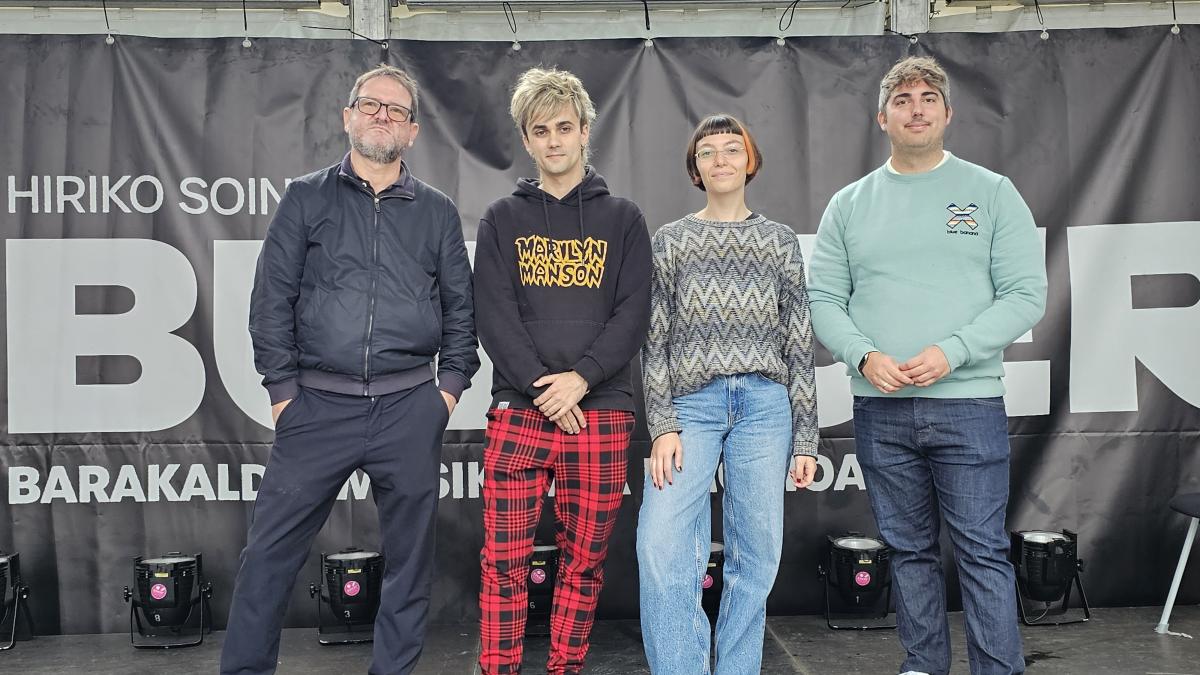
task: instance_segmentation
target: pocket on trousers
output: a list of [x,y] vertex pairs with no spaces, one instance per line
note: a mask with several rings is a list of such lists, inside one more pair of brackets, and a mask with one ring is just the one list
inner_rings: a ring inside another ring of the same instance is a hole
[[989,398],[969,398],[968,401],[975,404],[1002,409],[1005,409],[1005,403],[1003,397],[993,397]]
[[300,386],[297,393],[283,410],[276,421],[274,427],[276,433],[290,425],[299,401],[302,397],[304,389]]
[[443,413],[441,425],[444,430],[448,423],[451,414],[441,390],[435,385],[433,387],[434,395],[438,409],[442,413]]

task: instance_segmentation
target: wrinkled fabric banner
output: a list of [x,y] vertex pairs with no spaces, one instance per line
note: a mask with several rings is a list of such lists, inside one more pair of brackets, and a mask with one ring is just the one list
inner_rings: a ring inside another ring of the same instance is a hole
[[[1058,31],[1046,42],[1035,33],[926,35],[916,46],[897,36],[774,39],[740,38],[527,42],[518,53],[504,43],[393,42],[386,52],[366,41],[257,39],[249,50],[239,40],[122,38],[109,47],[100,36],[0,36],[0,226],[4,235],[4,434],[0,457],[0,550],[19,552],[40,633],[122,632],[129,620],[120,587],[132,584],[132,556],[203,552],[217,628],[224,626],[237,560],[271,438],[267,400],[252,366],[246,323],[248,293],[259,244],[288,179],[333,164],[347,149],[340,113],[356,75],[382,61],[405,67],[421,82],[418,141],[406,158],[415,174],[456,199],[469,245],[485,206],[535,171],[507,114],[509,92],[519,73],[534,65],[556,65],[579,74],[600,110],[592,135],[592,161],[615,193],[637,201],[653,229],[703,205],[703,195],[688,184],[682,156],[691,129],[703,115],[724,110],[746,120],[764,150],[764,168],[748,191],[750,208],[794,227],[807,254],[828,198],[887,159],[888,142],[874,121],[879,79],[904,54],[932,54],[946,66],[952,81],[948,150],[1012,178],[1043,229],[1050,284],[1048,311],[1040,325],[1006,352],[1013,453],[1009,527],[1016,529],[1068,528],[1078,532],[1088,598],[1097,605],[1161,604],[1187,523],[1166,504],[1177,491],[1200,491],[1200,190],[1196,190],[1200,137],[1200,31],[1187,25],[1177,37],[1164,28]],[[769,608],[772,613],[818,613],[827,533],[875,532],[854,451],[847,377],[822,349],[818,356],[822,439],[819,477],[812,491],[788,492],[784,558]],[[456,412],[444,448],[433,620],[452,623],[477,617],[483,432],[491,365],[486,365]],[[306,583],[318,580],[318,552],[378,547],[378,525],[366,482],[350,481],[295,588],[287,625],[314,625],[317,612]],[[631,450],[628,490],[610,555],[600,616],[629,618],[638,612],[634,529],[649,441],[642,423]],[[1188,573],[1179,601],[1200,601],[1200,574]],[[720,480],[714,483],[714,534],[720,534]]]

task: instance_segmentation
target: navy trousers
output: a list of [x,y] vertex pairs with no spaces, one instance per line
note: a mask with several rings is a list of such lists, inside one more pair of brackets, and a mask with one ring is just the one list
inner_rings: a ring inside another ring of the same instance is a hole
[[257,675],[275,672],[283,619],[296,577],[310,553],[313,540],[326,521],[341,486],[358,467],[368,475],[379,516],[386,564],[374,634],[372,675],[406,674],[413,670],[422,650],[431,585],[441,443],[448,416],[446,404],[432,381],[405,391],[377,397],[349,396],[305,388],[282,412],[276,426],[276,438],[254,504],[249,532],[236,581],[221,662],[222,675]]

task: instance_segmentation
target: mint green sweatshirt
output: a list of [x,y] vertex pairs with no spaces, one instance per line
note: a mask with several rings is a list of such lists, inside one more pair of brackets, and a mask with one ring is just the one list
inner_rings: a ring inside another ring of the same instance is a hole
[[902,363],[930,345],[938,345],[947,357],[952,372],[929,387],[906,386],[887,397],[978,398],[1003,395],[1002,350],[1031,328],[1044,314],[1047,285],[1043,252],[1031,212],[1009,179],[949,154],[937,168],[921,174],[896,174],[886,164],[839,191],[830,202],[821,221],[810,266],[809,290],[814,333],[838,360],[847,364],[854,395],[884,396],[859,373],[856,366],[868,351],[882,351]]

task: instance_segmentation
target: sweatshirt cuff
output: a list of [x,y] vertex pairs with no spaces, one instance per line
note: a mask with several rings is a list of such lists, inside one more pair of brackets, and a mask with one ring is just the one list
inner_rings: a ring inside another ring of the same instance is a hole
[[796,439],[793,443],[792,456],[817,456],[818,442],[803,439]]
[[272,406],[284,401],[293,399],[299,394],[299,387],[297,378],[289,378],[289,379],[266,385],[270,400]]
[[858,370],[858,367],[865,355],[871,352],[879,351],[873,344],[864,342],[856,345],[850,348],[847,353],[848,359],[845,364],[857,374],[861,375]]
[[461,397],[462,393],[470,386],[470,381],[458,373],[448,372],[438,374],[438,389],[451,395],[457,402]]
[[600,365],[590,356],[585,356],[574,365],[573,370],[582,377],[587,382],[589,389],[594,389],[600,384],[605,381],[604,372]]
[[957,370],[961,366],[968,363],[969,356],[969,352],[965,344],[958,336],[952,336],[945,340],[934,344],[941,349],[946,357],[949,366],[951,371]]
[[541,373],[531,379],[526,387],[525,386],[524,392],[530,399],[534,399],[540,396],[545,391],[547,387],[534,387],[533,383],[539,380],[550,373],[548,370],[543,370]]
[[678,420],[673,417],[659,420],[653,422],[648,425],[650,438],[652,442],[659,437],[668,433],[677,433],[682,430]]

